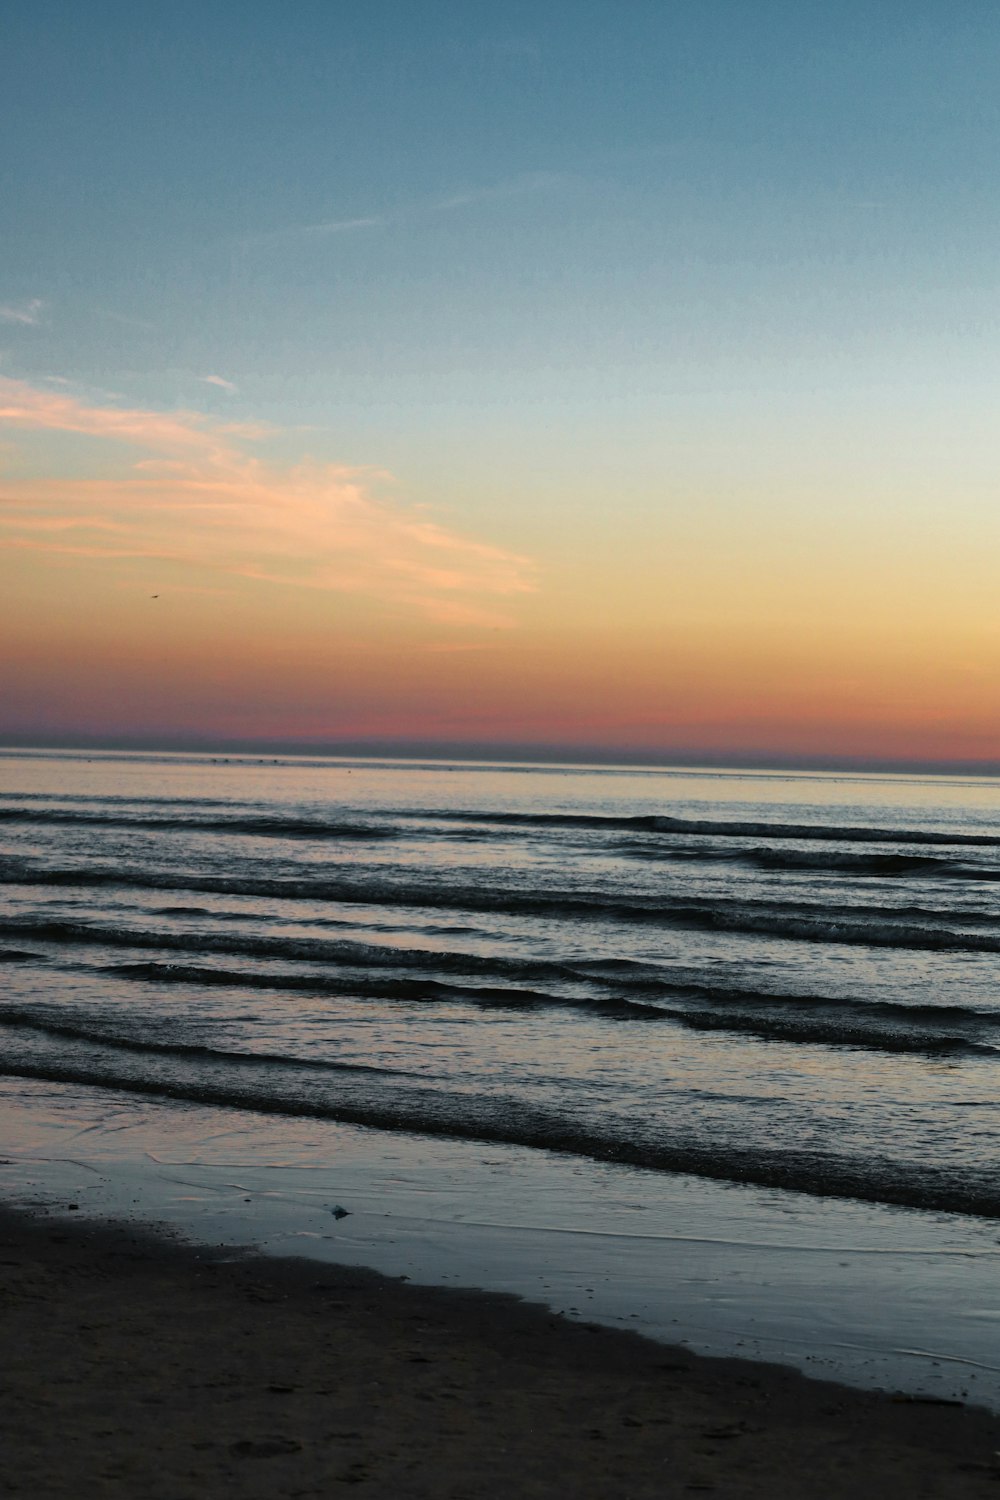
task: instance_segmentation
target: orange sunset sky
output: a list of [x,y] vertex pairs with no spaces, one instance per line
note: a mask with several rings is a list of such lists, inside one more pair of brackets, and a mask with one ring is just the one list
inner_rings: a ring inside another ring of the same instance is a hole
[[511,6],[498,13],[395,7],[249,5],[153,8],[142,25],[123,5],[14,7],[1,68],[13,186],[5,198],[0,315],[0,743],[431,747],[615,757],[1000,766],[1000,646],[995,235],[999,19],[975,36],[937,7],[809,14],[791,5],[735,6]]

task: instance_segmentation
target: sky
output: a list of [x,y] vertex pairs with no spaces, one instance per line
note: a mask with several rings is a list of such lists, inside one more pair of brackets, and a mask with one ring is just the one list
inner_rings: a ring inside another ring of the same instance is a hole
[[372,744],[720,761],[1000,766],[1000,341],[1000,11],[988,3],[820,4],[804,0],[533,0],[533,4],[221,0],[5,0],[0,38],[0,744]]

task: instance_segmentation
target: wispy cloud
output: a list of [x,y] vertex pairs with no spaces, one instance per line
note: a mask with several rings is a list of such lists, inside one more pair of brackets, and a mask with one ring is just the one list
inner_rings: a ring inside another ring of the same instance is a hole
[[171,413],[89,404],[62,390],[52,391],[38,389],[25,382],[0,378],[0,425],[20,430],[52,430],[120,441],[163,454],[197,453],[219,459],[227,450],[226,430],[199,413],[184,411]]
[[45,305],[41,299],[35,298],[16,304],[0,304],[0,322],[26,326],[36,326],[42,321]]
[[0,544],[90,558],[150,558],[284,586],[364,593],[390,604],[408,606],[442,623],[496,625],[513,623],[502,603],[535,587],[533,566],[527,559],[447,529],[425,512],[378,494],[378,473],[305,460],[288,467],[270,465],[247,448],[264,429],[220,423],[197,411],[164,412],[87,404],[70,395],[0,378],[0,425],[20,431],[41,430],[85,435],[137,451],[119,479],[61,478],[0,481]]
[[313,223],[295,224],[264,231],[250,233],[241,237],[239,242],[242,248],[248,250],[258,247],[264,248],[298,240],[317,240],[369,229],[386,227],[393,220],[383,216],[366,216],[344,219],[334,219]]
[[431,202],[426,206],[428,210],[444,212],[482,203],[517,198],[563,187],[573,179],[569,174],[558,172],[539,172],[521,174],[494,184],[469,189]]
[[391,221],[383,216],[376,215],[349,219],[325,221],[299,226],[291,232],[318,238],[348,233],[359,230],[383,227]]
[[216,374],[209,374],[199,378],[202,382],[219,388],[231,394],[236,394],[239,388],[232,382]]
[[417,221],[430,215],[450,212],[469,206],[555,190],[575,180],[572,174],[546,171],[519,174],[495,183],[472,187],[443,196],[431,197],[405,205],[389,213],[293,225],[243,236],[239,243],[245,249],[299,241],[307,242],[370,229],[380,229]]

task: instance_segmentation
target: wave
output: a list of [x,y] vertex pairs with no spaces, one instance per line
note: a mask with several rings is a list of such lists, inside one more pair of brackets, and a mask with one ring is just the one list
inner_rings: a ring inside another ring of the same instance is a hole
[[586,828],[694,835],[705,837],[740,837],[848,842],[911,844],[963,847],[1000,847],[1000,833],[970,833],[938,829],[902,829],[890,827],[773,822],[760,820],[696,819],[657,814],[627,816],[574,813],[532,813],[444,809],[420,811],[400,810],[392,815],[401,819],[416,818],[449,822],[470,822],[506,826]]
[[23,950],[8,948],[0,948],[0,963],[25,963],[37,961],[42,957],[37,954]]
[[[737,838],[947,847],[1000,848],[1000,832],[965,832],[958,830],[731,819],[703,819],[661,814],[622,815],[566,812],[520,812],[499,810],[442,808],[373,810],[363,819],[274,811],[264,814],[220,800],[188,798],[102,798],[95,808],[93,797],[65,795],[54,807],[48,794],[21,794],[0,797],[0,823],[101,825],[151,831],[170,830],[310,839],[393,839],[419,822],[422,836],[434,834],[434,824],[478,826],[482,837],[499,828],[556,828],[686,836],[702,839]],[[750,851],[750,855],[762,858],[775,851]],[[28,806],[6,805],[12,796]],[[152,814],[147,808],[170,809]]]
[[345,1076],[341,1083],[348,1095],[322,1097],[296,1088],[293,1080],[277,1072],[269,1088],[258,1069],[251,1080],[235,1076],[231,1064],[228,1077],[128,1075],[113,1065],[4,1058],[0,1071],[5,1076],[105,1088],[136,1095],[299,1118],[316,1118],[392,1131],[527,1147],[658,1171],[687,1173],[718,1180],[937,1211],[1000,1218],[1000,1182],[994,1170],[847,1158],[820,1150],[694,1141],[662,1130],[654,1137],[639,1130],[629,1135],[626,1121],[582,1124],[556,1110],[521,1104],[505,1096],[456,1094],[430,1087],[394,1091],[391,1101],[360,1095]]
[[803,850],[760,847],[707,847],[689,843],[677,844],[662,840],[637,842],[622,841],[619,850],[631,858],[669,862],[723,862],[729,864],[743,864],[768,871],[813,872],[852,876],[904,877],[917,875],[1000,882],[1000,869],[964,864],[946,857],[913,853],[858,852],[849,850]]
[[[401,947],[342,939],[264,935],[250,932],[172,932],[159,929],[118,927],[89,922],[42,917],[0,918],[0,933],[54,943],[187,953],[210,953],[270,960],[315,963],[364,971],[419,969],[424,979],[432,972],[495,978],[499,976],[518,984],[586,983],[649,993],[682,994],[723,1003],[751,998],[763,1003],[832,1004],[862,1008],[872,1013],[953,1017],[992,1017],[995,1013],[962,1006],[897,1005],[885,1002],[817,996],[788,996],[701,983],[660,964],[632,959],[564,961]],[[153,971],[147,965],[130,965],[136,978]]]
[[956,868],[953,861],[934,856],[905,853],[859,853],[852,851],[829,850],[818,853],[803,850],[755,848],[745,852],[741,858],[758,867],[770,870],[829,870],[849,874],[901,875],[950,873]]
[[194,965],[142,962],[112,966],[104,972],[148,982],[303,993],[437,1003],[445,1001],[459,1001],[487,1008],[495,1007],[525,1010],[565,1003],[558,997],[527,989],[495,986],[455,985],[428,976],[420,979],[374,978],[356,975],[335,977],[325,975],[249,972]]
[[[743,1033],[761,1040],[930,1055],[996,1055],[1000,1038],[1000,1011],[955,1005],[911,1004],[816,995],[791,995],[732,986],[709,985],[642,964],[565,964],[366,945],[211,935],[211,947],[222,954],[250,957],[323,959],[336,973],[268,971],[145,960],[96,967],[110,977],[148,983],[392,1001],[415,1004],[453,1004],[518,1011],[562,1008],[622,1022],[671,1022],[693,1030]],[[110,939],[107,945],[184,947],[188,941],[178,935],[132,933],[87,927],[87,941]],[[78,937],[81,924],[59,924]],[[548,988],[526,987],[529,979]],[[481,983],[485,977],[505,983]],[[418,968],[419,978],[405,973]]]
[[835,1014],[828,1016],[775,1016],[752,1011],[722,1013],[671,1010],[663,1012],[692,1030],[734,1032],[766,1041],[803,1045],[816,1045],[913,1055],[997,1058],[1000,1054],[1000,1026],[997,1027],[998,1044],[972,1040],[958,1031],[948,1032],[896,1027],[883,1028],[861,1021],[846,1024],[843,1018]]
[[[955,1027],[963,1021],[988,1027],[1000,1042],[1000,1015],[990,1017],[946,1007],[926,1007],[938,1024],[921,1024],[912,1007],[898,1006],[865,1007],[863,1002],[798,1001],[790,997],[756,995],[746,992],[703,991],[701,998],[726,1008],[714,1010],[651,1003],[623,997],[581,997],[508,988],[448,984],[437,980],[386,980],[258,973],[182,965],[149,963],[115,966],[108,972],[151,982],[396,1000],[417,1003],[457,1003],[510,1010],[570,1009],[621,1022],[670,1022],[698,1031],[740,1032],[765,1041],[854,1047],[900,1054],[998,1056],[1000,1045],[972,1039]],[[658,986],[665,998],[672,992],[669,985]],[[878,1024],[888,1015],[891,1024]]]
[[[448,983],[432,978],[391,980],[250,972],[185,965],[143,963],[115,966],[109,972],[148,981],[362,997],[438,1004],[450,1002],[516,1010],[569,1008],[611,1020],[672,1022],[694,1030],[736,1032],[787,1043],[859,1047],[869,1050],[936,1055],[996,1056],[1000,1050],[1000,1012],[977,1011],[969,1007],[926,1006],[789,996],[693,984],[672,984],[667,980],[647,982],[642,988],[655,991],[665,1000],[683,998],[689,1005],[655,1003],[619,996],[579,996],[515,988]],[[975,1040],[967,1031],[990,1033],[995,1040]]]
[[[784,1011],[792,1009],[813,1013],[836,1011],[850,1017],[911,1024],[919,1022],[929,1025],[953,1026],[959,1022],[975,1026],[1000,1027],[1000,1008],[937,1004],[932,1002],[916,1003],[863,999],[851,996],[805,995],[753,990],[733,985],[709,985],[695,981],[680,980],[666,984],[668,990],[720,1006],[752,1004],[760,1008]],[[645,986],[651,981],[640,979],[634,982]]]
[[445,910],[620,923],[642,923],[809,942],[940,951],[1000,952],[1000,932],[957,931],[955,925],[997,925],[997,913],[977,909],[933,909],[917,905],[887,906],[824,903],[823,907],[795,901],[718,898],[711,904],[704,899],[591,890],[543,892],[440,884],[406,884],[382,879],[356,880],[337,876],[297,878],[200,875],[196,873],[131,870],[11,868],[9,862],[0,878],[4,883],[82,888],[113,887],[149,890],[178,890],[227,895],[413,909]]
[[[944,927],[930,927],[897,920],[894,914],[887,914],[880,920],[872,920],[863,908],[849,915],[791,914],[761,909],[730,910],[705,908],[688,914],[689,924],[712,930],[801,942],[936,951],[1000,953],[1000,935],[959,931]],[[983,915],[927,913],[932,920],[996,921]]]
[[234,1063],[268,1067],[277,1065],[290,1066],[308,1071],[358,1073],[377,1075],[414,1076],[409,1070],[366,1064],[305,1057],[289,1054],[258,1053],[241,1050],[212,1048],[201,1044],[154,1041],[148,1038],[137,1038],[90,1025],[86,1026],[54,1019],[47,1013],[11,1007],[0,1007],[0,1026],[15,1030],[34,1032],[130,1053],[196,1059],[212,1063]]
[[239,814],[230,816],[154,816],[143,814],[52,808],[8,808],[0,806],[0,824],[22,823],[32,825],[42,824],[123,827],[133,831],[165,831],[204,832],[298,839],[384,840],[397,837],[400,831],[396,828],[367,823],[292,816]]
[[[270,936],[246,932],[180,932],[99,925],[95,923],[43,917],[0,918],[0,934],[23,937],[29,935],[49,942],[182,952],[200,952],[341,965],[354,965],[364,969],[381,967],[433,969],[472,975],[506,973],[526,982],[561,975],[579,978],[579,970],[546,960],[507,959],[499,955],[489,957],[456,951],[434,952],[340,939]],[[648,972],[651,966],[636,964],[637,971]]]

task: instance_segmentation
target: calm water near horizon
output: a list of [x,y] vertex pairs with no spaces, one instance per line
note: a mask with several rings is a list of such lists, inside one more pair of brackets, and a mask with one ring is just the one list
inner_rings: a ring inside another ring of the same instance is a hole
[[511,1149],[612,1187],[643,1176],[787,1195],[821,1218],[839,1209],[961,1225],[995,1247],[1000,1191],[997,1155],[1000,1061],[1000,781],[993,779],[211,757],[10,753],[0,755],[0,955],[3,1100],[28,1112],[71,1099],[99,1154],[136,1101],[155,1112],[159,1137],[188,1143],[200,1112],[229,1121],[226,1149],[246,1163],[265,1132],[366,1126],[383,1151]]

